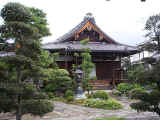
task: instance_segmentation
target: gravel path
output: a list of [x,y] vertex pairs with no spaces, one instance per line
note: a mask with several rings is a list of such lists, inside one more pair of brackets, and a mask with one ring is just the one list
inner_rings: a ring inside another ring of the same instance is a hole
[[[49,113],[42,118],[38,117],[34,117],[29,115],[24,116],[23,120],[92,120],[96,118],[100,118],[115,117],[123,117],[128,119],[126,120],[160,120],[160,118],[157,117],[156,114],[155,114],[148,112],[138,113],[134,110],[133,110],[129,107],[130,101],[126,99],[121,99],[119,100],[124,107],[124,109],[118,110],[107,110],[91,108],[84,107],[76,105],[68,104],[67,104],[60,102],[54,101],[55,108],[53,112]],[[11,116],[10,114],[2,114],[1,112],[0,116],[0,120],[15,120],[15,116]]]
[[97,118],[114,117],[121,117],[128,118],[128,120],[160,120],[159,118],[155,116],[157,115],[149,112],[138,113],[134,110],[132,110],[129,106],[129,102],[124,100],[121,100],[121,104],[123,104],[124,108],[125,109],[119,110],[107,110],[91,108],[84,107],[70,104],[66,104],[61,102],[54,102],[55,106],[55,110],[54,111],[57,115],[56,117],[46,116],[41,120],[93,120],[93,118]]

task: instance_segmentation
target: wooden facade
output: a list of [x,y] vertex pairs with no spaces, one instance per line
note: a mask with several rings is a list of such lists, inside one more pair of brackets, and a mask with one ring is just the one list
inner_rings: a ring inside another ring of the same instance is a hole
[[[91,15],[87,15],[81,23],[74,28],[68,33],[61,37],[56,40],[56,42],[50,43],[45,44],[43,47],[51,52],[59,52],[60,56],[60,57],[57,61],[58,64],[60,68],[64,68],[68,70],[71,74],[72,64],[81,64],[82,58],[80,57],[74,57],[75,52],[79,54],[81,53],[83,48],[90,48],[92,57],[92,61],[95,65],[95,75],[97,78],[97,80],[92,81],[92,83],[95,89],[106,89],[112,86],[115,86],[122,81],[123,77],[123,71],[121,68],[121,58],[124,57],[137,53],[137,48],[135,47],[130,46],[121,44],[118,42],[114,40],[101,30],[96,24],[94,19]],[[85,45],[83,45],[79,42],[87,38],[90,41]]]

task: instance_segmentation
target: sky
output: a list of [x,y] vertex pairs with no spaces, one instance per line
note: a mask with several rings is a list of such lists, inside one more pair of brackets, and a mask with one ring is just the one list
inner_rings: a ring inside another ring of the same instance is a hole
[[47,19],[49,24],[48,27],[49,27],[52,34],[51,36],[44,38],[43,39],[43,43],[52,42],[56,40],[59,37],[66,33],[82,21],[87,12],[91,12],[93,15],[95,19],[97,25],[107,34],[112,38],[117,41],[124,44],[135,45],[136,45],[143,42],[146,38],[144,37],[145,33],[144,29],[145,23],[149,16],[160,13],[160,0],[146,0],[146,2],[140,2],[140,0],[110,0],[109,2],[105,0],[0,0],[0,10],[4,5],[9,2],[18,2],[26,6],[31,7],[35,7],[40,9],[44,11],[47,15]]

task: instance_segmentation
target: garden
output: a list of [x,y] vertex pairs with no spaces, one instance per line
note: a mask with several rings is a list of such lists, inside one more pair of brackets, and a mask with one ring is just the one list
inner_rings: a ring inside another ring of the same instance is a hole
[[[88,48],[81,49],[81,54],[76,53],[72,56],[81,58],[81,62],[78,64],[73,64],[71,71],[58,67],[57,60],[59,57],[59,52],[51,53],[43,48],[41,41],[43,37],[49,36],[51,34],[49,30],[46,15],[42,10],[31,7],[27,7],[18,3],[8,3],[1,9],[1,17],[4,21],[0,27],[0,50],[8,52],[14,50],[14,54],[0,57],[0,118],[7,119],[25,120],[26,119],[41,120],[39,119],[45,120],[49,119],[56,120],[60,119],[67,120],[127,120],[131,118],[137,119],[139,117],[159,119],[160,113],[160,105],[159,107],[160,99],[160,61],[151,58],[143,59],[143,63],[152,65],[152,69],[146,69],[143,64],[138,63],[132,65],[127,57],[124,61],[121,67],[126,70],[128,82],[121,82],[110,90],[94,90],[94,88],[90,81],[97,79],[96,76],[90,76],[92,70],[95,66],[92,60],[91,50]],[[152,24],[157,18],[160,22],[160,15],[151,16],[146,23],[147,27],[149,26],[149,32],[152,32]],[[158,43],[154,44],[154,50],[152,44],[142,45],[143,49],[155,51],[160,48],[158,40]],[[83,98],[76,98],[78,91],[78,87],[85,97]],[[79,42],[84,46],[89,42],[89,37]],[[84,74],[81,76],[75,72],[79,68]],[[10,45],[7,41],[11,39],[15,42]],[[25,118],[27,114],[31,118]],[[157,40],[155,35],[154,41]],[[44,84],[41,84],[42,80]]]

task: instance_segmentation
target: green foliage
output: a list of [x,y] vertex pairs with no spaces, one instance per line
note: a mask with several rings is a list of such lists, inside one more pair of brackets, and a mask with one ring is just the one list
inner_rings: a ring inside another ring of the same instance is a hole
[[109,99],[108,98],[108,94],[104,91],[97,91],[93,93],[88,95],[88,98],[99,98],[105,100]]
[[158,61],[153,67],[152,69],[145,73],[145,80],[147,80],[149,85],[150,84],[153,83],[151,84],[155,83],[156,85],[156,89],[160,90],[160,79],[159,81],[160,77],[160,61]]
[[[82,64],[80,65],[82,69],[83,73],[83,79],[82,83],[84,90],[87,90],[88,92],[89,94],[89,92],[92,88],[92,86],[89,82],[90,79],[91,81],[91,77],[88,75],[91,73],[94,66],[94,64],[92,62],[92,56],[90,54],[90,49],[88,48],[84,48],[83,51],[85,52],[81,53],[82,60]],[[86,40],[82,40],[81,42],[84,46],[85,45],[89,42],[89,39],[84,39]]]
[[103,109],[112,110],[121,109],[122,107],[122,105],[117,101],[113,99],[108,99],[107,101],[105,100],[97,100],[91,99],[87,99],[83,102],[83,106],[95,108],[99,108]]
[[117,88],[118,92],[117,90],[115,94],[119,94],[117,95],[119,96],[123,95],[130,96],[132,90],[134,89],[138,90],[136,89],[140,90],[138,89],[143,89],[139,84],[135,84],[125,83],[120,83]]
[[121,92],[123,94],[127,95],[128,93],[132,88],[132,86],[130,84],[126,83],[120,83],[117,88],[117,90]]
[[73,91],[69,90],[68,89],[65,93],[64,97],[74,96],[73,95]]
[[50,53],[47,51],[42,51],[41,56],[40,54],[40,59],[41,59],[40,63],[43,68],[47,68],[50,67],[50,64],[53,63],[53,59],[48,58],[50,57]]
[[137,95],[136,98],[140,101],[132,104],[131,105],[132,108],[137,110],[138,111],[147,111],[154,112],[158,114],[160,117],[160,106],[159,108],[160,100],[160,80],[159,82],[160,74],[160,70],[159,72],[160,66],[160,62],[157,62],[153,67],[153,68],[145,72],[145,77],[144,81],[149,81],[145,84],[155,84],[155,85],[154,89],[149,90],[152,92],[142,92],[142,93]]
[[32,25],[38,28],[38,29],[40,33],[41,37],[44,36],[52,35],[51,34],[48,28],[49,27],[45,27],[48,25],[46,17],[46,15],[42,10],[35,8],[30,8],[30,11],[32,15],[32,21],[35,21],[33,22],[35,23],[32,22]]
[[45,13],[39,9],[31,8],[25,6],[18,3],[8,3],[2,8],[1,12],[1,16],[4,21],[0,27],[0,35],[4,42],[7,43],[7,40],[12,40],[15,42],[10,45],[12,49],[8,48],[3,50],[7,52],[7,49],[14,50],[15,55],[3,57],[0,60],[0,87],[1,91],[0,98],[0,112],[16,112],[16,119],[21,120],[22,115],[30,113],[34,115],[42,115],[53,110],[53,105],[47,101],[48,98],[46,94],[39,91],[39,80],[44,80],[44,76],[48,77],[49,74],[46,74],[48,70],[49,64],[53,61],[49,57],[49,53],[44,51],[42,48],[41,39],[43,37],[50,35],[49,28],[48,30],[47,23]]
[[89,42],[89,38],[87,38],[85,39],[80,41],[81,44],[85,45]]
[[58,69],[58,65],[57,65],[56,61],[59,56],[59,53],[55,52],[56,53],[53,53],[52,57],[53,55],[53,62],[52,65],[53,63],[53,68],[56,69]]
[[34,115],[38,115],[43,116],[45,114],[53,111],[54,105],[52,104],[53,103],[46,100],[45,101],[43,100],[44,101],[40,100],[28,100],[30,101],[26,101],[22,104],[22,108],[24,108],[22,112],[23,114],[28,113],[29,110],[31,114]]
[[148,111],[158,113],[156,114],[160,115],[160,110],[159,106],[160,102],[160,91],[158,90],[154,90],[150,93],[144,93],[138,96],[138,98],[140,101],[136,103],[132,103],[131,106],[132,108],[137,110],[138,111]]
[[50,71],[50,76],[48,82],[47,81],[44,89],[46,92],[55,92],[53,93],[57,92],[61,92],[64,93],[65,91],[69,89],[73,89],[74,84],[73,80],[69,77],[69,73],[64,69],[55,69]]
[[78,53],[74,53],[74,56],[77,57],[80,55]]
[[146,92],[144,89],[139,87],[140,88],[135,88],[130,91],[129,94],[131,99],[138,99],[140,95]]
[[70,102],[74,100],[74,96],[72,95],[74,95],[72,90],[68,90],[66,91],[64,96],[67,102]]
[[139,66],[133,66],[133,69],[130,69],[128,72],[128,80],[132,83],[144,84],[146,82],[144,80],[145,76],[144,75],[146,71],[142,65],[137,65]]
[[1,11],[1,16],[4,20],[8,22],[10,21],[29,22],[31,20],[31,16],[30,12],[28,8],[18,3],[9,3],[4,6],[4,7]]
[[67,101],[68,102],[72,102],[74,100],[74,96],[69,96],[65,98]]
[[150,16],[147,20],[145,24],[145,29],[147,32],[146,36],[149,40],[149,42],[145,42],[142,46],[141,44],[141,49],[152,52],[160,50],[159,41],[159,34],[158,36],[160,29],[160,22],[159,24],[160,20],[160,14],[156,14],[151,16]]
[[50,99],[54,99],[55,97],[53,92],[48,92],[47,94],[49,98]]

